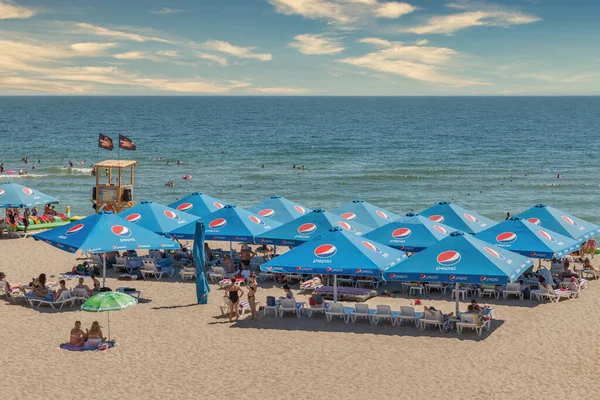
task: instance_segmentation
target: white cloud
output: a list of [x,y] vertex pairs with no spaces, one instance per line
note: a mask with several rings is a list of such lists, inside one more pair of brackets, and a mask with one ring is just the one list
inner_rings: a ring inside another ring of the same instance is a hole
[[556,75],[540,72],[535,73],[524,73],[516,75],[516,77],[522,79],[535,80],[544,82],[548,82],[560,84],[566,84],[583,82],[588,81],[592,78],[598,75],[597,73],[581,74],[574,75],[570,76],[567,74],[556,74]]
[[69,94],[70,93],[85,93],[91,91],[92,87],[89,85],[74,85],[71,83],[58,82],[39,79],[35,79],[14,76],[10,77],[4,77],[0,78],[0,88],[16,89],[20,91],[24,90],[38,92],[45,92]]
[[285,95],[304,94],[308,92],[306,89],[291,87],[256,87],[252,89],[252,91],[259,94],[275,95],[279,94],[280,95]]
[[70,48],[75,51],[81,53],[84,55],[99,55],[105,52],[106,49],[112,48],[118,45],[115,43],[106,43],[88,42],[83,43],[76,43],[71,45]]
[[170,41],[159,37],[150,36],[119,30],[110,29],[99,26],[86,23],[75,23],[76,30],[80,33],[98,36],[109,37],[116,39],[136,41],[137,42],[143,42],[150,41],[166,43],[171,43]]
[[539,17],[519,11],[505,9],[501,7],[492,5],[486,5],[479,3],[450,3],[446,5],[451,8],[463,10],[465,11],[457,13],[430,17],[424,25],[415,26],[404,29],[401,31],[422,34],[451,34],[457,31],[476,26],[489,26],[508,27],[513,25],[528,24],[540,21]]
[[9,1],[4,1],[0,0],[0,20],[7,19],[24,19],[31,18],[36,13],[35,10],[20,6],[16,5]]
[[156,51],[155,55],[156,54],[160,56],[171,57],[177,57],[179,56],[179,52],[175,50],[159,50],[161,51]]
[[336,54],[341,52],[346,49],[341,45],[337,39],[325,37],[323,34],[302,34],[294,37],[295,41],[288,44],[288,46],[296,49],[300,52],[307,55],[317,55]]
[[419,46],[421,45],[425,45],[429,43],[430,42],[426,39],[420,39],[415,42],[415,44]]
[[223,66],[227,66],[228,64],[228,60],[224,57],[218,55],[207,53],[202,52],[198,52],[197,55],[199,58],[214,62],[218,64]]
[[453,86],[462,86],[482,84],[487,84],[481,81],[456,77],[443,72],[457,52],[452,49],[440,47],[405,45],[400,42],[392,42],[377,38],[363,38],[358,42],[372,44],[382,49],[362,56],[346,58],[337,61],[350,65],[375,71],[402,76],[410,79]]
[[254,53],[253,51],[256,47],[243,47],[237,46],[227,42],[218,40],[210,40],[203,43],[202,47],[209,50],[225,53],[236,57],[248,59],[256,59],[262,61],[268,61],[272,60],[272,55],[267,53]]
[[374,12],[377,17],[395,19],[400,17],[403,15],[411,13],[417,9],[410,4],[406,3],[394,2],[387,2],[377,6]]
[[153,55],[145,52],[137,51],[131,51],[129,52],[128,52],[113,54],[113,57],[118,59],[127,60],[136,60],[147,59],[152,60],[157,58]]
[[164,7],[162,9],[158,10],[150,11],[154,14],[160,15],[164,15],[183,12],[183,10],[181,9],[175,9]]
[[310,19],[321,19],[326,20],[344,25],[371,18],[388,18],[395,19],[414,11],[416,7],[404,2],[369,0],[266,0],[275,7],[275,12],[286,15],[298,15]]

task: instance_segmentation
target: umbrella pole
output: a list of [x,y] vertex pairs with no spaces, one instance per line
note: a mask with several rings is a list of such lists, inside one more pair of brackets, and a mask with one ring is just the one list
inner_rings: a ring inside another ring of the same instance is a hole
[[274,245],[274,251],[273,256],[276,256],[277,254],[277,247],[278,246]]
[[103,288],[105,287],[106,275],[106,253],[104,253],[103,262],[103,285],[102,283]]
[[108,320],[108,338],[110,342],[110,311],[107,312]]
[[459,308],[459,284],[457,281],[455,284],[455,290],[456,308],[456,312],[455,314],[458,318]]
[[334,303],[337,303],[337,275],[333,275],[333,299]]

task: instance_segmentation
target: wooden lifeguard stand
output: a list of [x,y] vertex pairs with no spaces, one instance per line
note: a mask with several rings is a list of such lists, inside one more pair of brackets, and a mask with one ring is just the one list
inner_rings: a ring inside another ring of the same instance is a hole
[[120,213],[123,209],[135,206],[134,197],[134,166],[139,162],[134,160],[107,160],[93,165],[93,172],[96,177],[96,185],[93,191],[92,202],[97,213],[101,211],[111,211],[114,213]]

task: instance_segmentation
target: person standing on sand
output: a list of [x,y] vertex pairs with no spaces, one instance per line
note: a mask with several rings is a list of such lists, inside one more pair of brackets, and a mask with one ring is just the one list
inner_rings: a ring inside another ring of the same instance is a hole
[[590,251],[591,257],[593,260],[595,252],[596,248],[596,242],[595,238],[591,238],[588,242],[587,247]]
[[256,253],[252,252],[249,246],[245,244],[243,244],[241,249],[240,260],[241,258],[242,268],[243,270],[247,270],[249,267],[252,258],[255,254]]
[[231,277],[231,285],[227,289],[225,294],[229,302],[229,318],[230,322],[233,322],[234,313],[236,318],[236,323],[239,318],[238,306],[239,308],[240,297],[243,296],[244,292],[241,287],[237,285],[235,277]]
[[29,225],[29,218],[31,214],[29,208],[26,208],[23,215],[23,218],[24,232],[27,232]]
[[258,288],[257,282],[256,279],[256,275],[253,271],[250,276],[250,282],[248,286],[248,300],[250,307],[252,315],[252,319],[256,319],[257,314],[256,309],[256,304],[255,295]]

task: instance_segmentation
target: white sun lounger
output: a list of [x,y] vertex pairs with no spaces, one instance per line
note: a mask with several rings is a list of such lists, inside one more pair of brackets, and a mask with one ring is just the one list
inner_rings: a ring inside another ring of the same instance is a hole
[[211,271],[208,272],[208,277],[214,282],[218,282],[222,280],[227,277],[227,275],[224,268],[222,267],[215,267],[217,266],[213,267]]
[[169,275],[169,277],[172,277],[174,273],[174,267],[169,267],[161,268],[159,269],[153,260],[149,259],[143,260],[143,267],[139,270],[145,280],[149,276],[153,276],[160,281],[163,275]]
[[413,322],[417,327],[419,326],[419,322],[421,315],[421,313],[415,313],[415,311],[413,307],[407,306],[401,306],[401,310],[399,315],[398,315],[396,319],[397,321],[397,326],[401,325],[402,321],[406,321]]
[[[246,312],[247,313],[251,312],[250,305],[248,301],[240,301],[240,303],[238,307],[238,312],[239,316],[243,316]],[[225,300],[223,305],[219,306],[222,316],[228,317],[229,313],[229,305],[227,301],[228,300]],[[258,310],[260,306],[261,302],[256,302],[256,309]]]
[[294,299],[280,299],[279,304],[278,314],[281,319],[286,312],[291,312],[295,314],[299,318],[304,305],[304,303],[298,302]]
[[475,330],[478,336],[481,336],[484,328],[489,329],[490,320],[482,321],[478,323],[477,319],[477,315],[470,313],[464,313],[460,315],[460,321],[456,322],[457,332],[462,333],[463,328],[470,328]]
[[442,318],[442,313],[438,310],[434,313],[428,312],[424,312],[419,322],[422,331],[426,329],[427,325],[432,325],[439,328],[440,332],[442,332],[443,323]]
[[520,300],[523,300],[523,293],[522,291],[519,283],[508,283],[504,289],[502,291],[504,300],[505,299],[507,299],[508,295],[514,295],[518,296]]
[[309,307],[304,307],[303,310],[306,311],[307,315],[310,319],[313,313],[321,313],[325,314],[329,306],[329,303],[323,302],[320,304],[316,304],[313,306],[309,305]]
[[63,290],[60,296],[57,300],[51,300],[48,298],[43,298],[32,296],[27,296],[27,300],[32,308],[34,308],[36,303],[39,308],[42,304],[46,305],[50,305],[52,309],[57,309],[55,308],[61,309],[66,304],[73,304],[76,298],[72,296],[72,292],[69,290]]
[[392,312],[390,305],[377,305],[376,311],[372,319],[374,325],[378,325],[379,322],[385,320],[389,320],[393,327],[396,325],[396,319],[399,315],[399,312]]
[[376,311],[377,310],[372,309],[371,310],[367,304],[356,304],[354,309],[352,312],[350,317],[353,323],[355,323],[357,319],[362,318],[366,318],[371,325],[373,322],[373,316],[375,315]]
[[183,267],[179,272],[179,274],[182,280],[191,279],[189,280],[196,278],[196,268],[194,267]]
[[348,323],[351,315],[352,309],[348,308],[348,309],[344,307],[342,303],[332,303],[327,311],[325,312],[327,321],[330,323],[333,317],[341,317],[345,323]]
[[574,294],[570,291],[563,290],[559,289],[549,289],[548,291],[537,294],[537,295],[540,300],[543,299],[548,299],[552,302],[554,303],[558,303],[561,299],[565,298],[566,299],[570,299],[573,295]]

